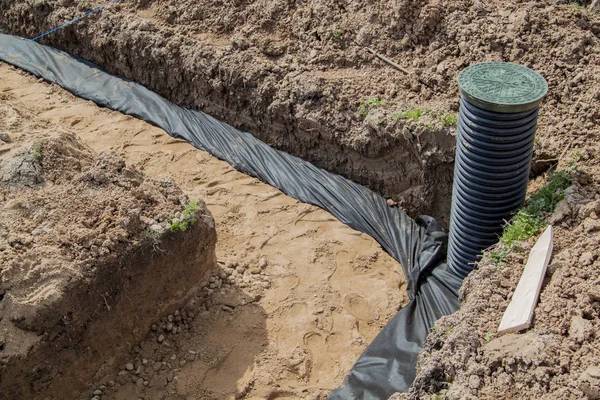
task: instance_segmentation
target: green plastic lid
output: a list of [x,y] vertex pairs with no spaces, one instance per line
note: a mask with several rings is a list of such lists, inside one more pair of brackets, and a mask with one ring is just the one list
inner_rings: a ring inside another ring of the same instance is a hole
[[491,111],[509,113],[528,111],[536,108],[543,97],[547,94],[548,88],[546,80],[538,73],[521,65],[505,62],[487,62],[469,66],[460,73],[458,81],[461,95],[471,103],[481,108]]

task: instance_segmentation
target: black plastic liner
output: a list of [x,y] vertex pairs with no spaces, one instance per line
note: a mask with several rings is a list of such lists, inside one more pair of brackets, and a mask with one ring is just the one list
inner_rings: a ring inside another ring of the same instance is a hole
[[91,64],[77,59],[59,50],[11,35],[0,34],[0,59],[46,80],[57,84],[78,96],[114,110],[138,117],[162,128],[174,137],[181,138],[219,158],[228,162],[236,169],[256,177],[298,200],[318,206],[328,211],[342,222],[376,239],[384,249],[402,265],[407,280],[410,303],[397,314],[374,340],[353,367],[342,386],[331,394],[330,399],[386,399],[395,392],[406,392],[414,379],[416,358],[432,325],[439,317],[454,312],[458,307],[458,289],[461,283],[461,278],[448,272],[445,262],[447,236],[433,219],[421,216],[416,222],[398,209],[388,207],[384,198],[370,190],[340,176],[323,170],[303,160],[270,147],[247,132],[243,132],[204,113],[179,107],[140,85],[111,75]]

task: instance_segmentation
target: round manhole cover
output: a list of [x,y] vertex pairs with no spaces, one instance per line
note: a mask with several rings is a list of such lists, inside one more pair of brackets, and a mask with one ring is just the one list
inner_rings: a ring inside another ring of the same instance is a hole
[[470,102],[477,106],[491,111],[504,112],[518,112],[530,110],[535,108],[548,91],[548,85],[544,78],[538,73],[526,67],[517,64],[502,62],[487,62],[470,66],[461,72],[459,76],[459,87],[462,95]]

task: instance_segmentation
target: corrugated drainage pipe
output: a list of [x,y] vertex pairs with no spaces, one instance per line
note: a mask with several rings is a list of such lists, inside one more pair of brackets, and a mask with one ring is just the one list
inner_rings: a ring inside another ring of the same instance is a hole
[[481,256],[482,251],[497,242],[507,220],[522,206],[525,199],[537,121],[539,103],[548,91],[547,83],[540,74],[517,64],[498,62],[488,62],[467,67],[459,76],[460,100],[448,249],[448,263],[450,270],[462,277],[467,275]]

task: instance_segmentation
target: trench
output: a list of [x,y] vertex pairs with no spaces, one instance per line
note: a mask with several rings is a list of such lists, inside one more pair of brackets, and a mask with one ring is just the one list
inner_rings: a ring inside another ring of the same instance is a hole
[[[453,163],[454,138],[450,130],[428,130],[418,126],[409,126],[390,132],[371,126],[354,135],[368,134],[371,140],[364,146],[353,144],[358,138],[346,136],[348,131],[356,131],[364,122],[357,120],[352,103],[327,114],[318,114],[329,106],[317,95],[301,95],[281,101],[276,92],[287,84],[294,88],[304,81],[312,86],[335,86],[343,83],[343,79],[329,81],[307,71],[303,74],[283,74],[275,68],[259,75],[251,70],[251,63],[269,63],[269,59],[228,62],[223,54],[222,44],[188,37],[172,30],[143,28],[148,22],[143,9],[136,9],[130,14],[104,13],[73,29],[60,30],[44,38],[42,42],[94,63],[110,73],[139,83],[178,105],[200,110],[241,130],[248,131],[267,144],[308,161],[319,167],[346,177],[400,203],[411,216],[432,215],[445,224],[449,213]],[[66,15],[79,15],[81,10],[42,3],[32,9],[7,2],[0,23],[0,31],[31,38],[44,28],[63,21]]]
[[[134,357],[135,370],[148,366],[149,360],[155,359],[152,365],[160,364],[156,372],[171,369],[155,383],[130,374],[129,368],[121,369],[98,385],[103,393],[118,382],[120,386],[104,398],[126,398],[139,393],[160,399],[167,389],[177,396],[194,396],[198,398],[222,398],[233,394],[238,398],[252,394],[272,398],[323,398],[338,385],[357,355],[357,351],[346,353],[348,341],[357,344],[358,354],[391,316],[390,311],[398,308],[406,299],[384,297],[373,301],[384,305],[373,320],[366,316],[368,307],[367,292],[382,282],[369,282],[363,294],[349,293],[343,296],[343,304],[336,305],[348,309],[354,320],[340,322],[334,308],[321,319],[323,304],[305,304],[297,298],[269,298],[269,304],[286,303],[285,327],[280,325],[276,341],[283,342],[299,327],[313,323],[322,330],[324,324],[332,327],[322,341],[313,339],[324,334],[305,331],[301,341],[305,347],[294,347],[294,342],[284,344],[285,354],[278,347],[265,356],[263,349],[270,346],[269,337],[246,337],[247,332],[269,322],[269,315],[282,312],[278,307],[263,311],[243,297],[235,306],[215,299],[205,302],[202,321],[215,329],[198,328],[196,339],[173,340],[173,348],[167,350],[155,344],[159,334],[170,322],[169,318],[158,322],[147,340],[139,344]],[[135,51],[121,53],[116,57],[115,46],[94,47],[91,39],[56,36],[58,46],[97,63],[109,71],[142,83],[178,104],[199,107],[239,128],[252,130],[267,143],[364,184],[381,193],[398,199],[404,192],[417,192],[404,205],[413,215],[426,211],[446,220],[451,184],[451,164],[445,158],[426,157],[419,159],[422,143],[416,148],[413,141],[394,142],[391,148],[405,149],[373,158],[342,147],[326,137],[327,127],[318,127],[318,140],[314,140],[314,130],[304,130],[302,121],[288,121],[283,115],[260,118],[256,114],[241,111],[249,109],[248,104],[206,88],[207,82],[200,82],[198,88],[185,79],[175,84],[161,78],[159,67],[137,68],[132,67]],[[331,279],[341,265],[351,265],[352,272],[347,271],[341,276],[338,289],[349,284],[355,276],[359,254],[348,255],[330,242],[304,262],[313,263],[322,257],[325,270],[334,265],[333,272],[316,271],[314,276],[291,277],[282,271],[272,272],[273,276],[291,281],[290,285],[295,290],[302,280],[317,281],[322,274]],[[283,368],[279,376],[258,377],[262,371],[244,368],[253,362],[257,354],[268,358],[267,365],[282,364]],[[227,261],[231,254],[225,254],[214,280],[201,286],[210,295],[216,281],[226,281],[227,271],[238,267],[237,254]],[[332,347],[346,356],[341,363],[330,365],[318,356],[326,349],[328,358]],[[452,141],[443,140],[447,147],[441,150],[445,154],[452,151]],[[145,389],[159,385],[161,379],[166,380],[165,389]],[[199,94],[207,99],[202,104],[191,101]],[[231,356],[232,349],[244,348],[239,356]],[[315,287],[303,288],[303,296],[308,296]],[[316,317],[312,320],[296,320],[299,315]],[[345,329],[353,333],[350,340],[340,332]],[[342,234],[336,241],[345,242],[350,234]],[[182,153],[168,155],[173,160],[179,160]],[[236,321],[240,321],[245,329],[235,330]],[[178,364],[177,379],[170,364]],[[120,58],[120,64],[115,65],[106,60]],[[270,294],[290,288],[277,286]],[[253,253],[251,262],[258,264],[257,253]],[[376,259],[383,256],[375,251],[370,255]],[[226,218],[236,218],[228,208]],[[390,293],[390,287],[383,286],[382,293]],[[397,287],[402,285],[397,278],[392,286]],[[299,216],[309,215],[314,211],[310,210]],[[180,71],[184,77],[191,72]],[[278,262],[273,268],[283,267]],[[240,304],[243,312],[238,315]]]

